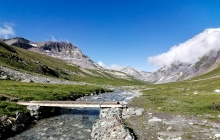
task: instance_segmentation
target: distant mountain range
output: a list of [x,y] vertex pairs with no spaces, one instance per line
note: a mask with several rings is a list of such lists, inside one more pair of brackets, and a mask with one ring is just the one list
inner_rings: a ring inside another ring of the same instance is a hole
[[[187,41],[179,45],[174,47],[168,52],[158,56],[152,57],[151,60],[156,65],[161,66],[158,70],[154,72],[146,72],[137,70],[129,66],[125,67],[119,71],[112,71],[108,69],[103,68],[93,61],[87,56],[83,54],[79,48],[70,43],[64,42],[54,42],[50,41],[46,42],[33,42],[23,38],[15,37],[17,38],[5,39],[3,40],[6,44],[19,47],[28,50],[50,56],[60,59],[64,61],[70,65],[73,65],[90,74],[94,76],[99,75],[104,77],[108,77],[107,74],[112,74],[116,76],[126,77],[128,78],[125,74],[129,75],[139,80],[151,83],[157,83],[155,84],[165,83],[184,80],[192,78],[212,71],[219,68],[220,64],[220,29],[207,29],[198,35]],[[88,71],[89,69],[97,71],[95,72]],[[105,74],[101,72],[106,72]]]
[[[151,73],[147,73],[142,71],[135,70],[129,67],[124,68],[122,71],[133,76],[137,78],[148,82],[157,84],[161,83],[165,83],[190,79],[197,76],[210,72],[219,68],[220,64],[220,28],[215,29],[207,29],[203,32],[189,40],[173,48],[168,52],[154,58],[152,59],[156,59],[156,62],[164,64],[159,66],[162,67],[156,71]],[[160,61],[164,61],[163,63]]]

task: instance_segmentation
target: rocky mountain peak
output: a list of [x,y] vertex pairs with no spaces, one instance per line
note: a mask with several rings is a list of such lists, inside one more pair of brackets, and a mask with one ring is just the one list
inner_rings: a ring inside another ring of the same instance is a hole
[[71,58],[77,57],[78,58],[83,56],[83,55],[80,49],[78,48],[74,45],[70,43],[64,42],[54,42],[51,41],[47,42],[36,42],[35,44],[39,47],[42,52],[52,55],[65,55]]
[[138,71],[130,66],[128,66],[124,67],[121,71],[127,73],[131,73],[138,72]]
[[55,42],[51,41],[45,42],[33,42],[26,39],[19,37],[15,37],[17,38],[13,38],[5,40],[4,41],[4,42],[10,45],[16,46],[25,49],[29,49],[27,50],[33,51],[51,56],[65,61],[68,63],[76,65],[80,67],[92,69],[96,69],[98,68],[96,63],[92,61],[89,57],[83,54],[81,50],[74,45],[70,43],[66,42]]
[[44,49],[50,50],[54,49],[60,52],[67,50],[73,50],[77,48],[76,46],[70,43],[64,42],[56,42],[48,41],[50,42],[46,42],[44,45]]
[[141,71],[137,70],[136,69],[131,67],[132,66],[128,66],[124,67],[121,71],[138,79],[144,81],[149,81],[147,80],[150,75],[152,75],[152,73],[148,72]]
[[16,38],[6,39],[3,40],[6,44],[15,46],[20,47],[24,49],[29,49],[33,47],[32,44],[34,44],[30,41],[26,39],[19,37],[14,37]]

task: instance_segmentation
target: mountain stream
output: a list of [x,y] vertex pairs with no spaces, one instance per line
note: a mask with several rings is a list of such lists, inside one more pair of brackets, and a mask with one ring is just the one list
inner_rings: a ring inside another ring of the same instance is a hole
[[[99,118],[99,113],[100,109],[98,108],[62,108],[61,111],[61,115],[44,119],[38,121],[36,125],[35,125],[29,129],[13,137],[8,139],[9,140],[74,140],[87,140],[91,139],[90,133],[91,135],[92,126]],[[77,100],[86,101],[98,101],[96,100],[103,101],[123,101],[123,103],[128,103],[133,97],[138,96],[141,94],[137,91],[127,91],[115,90],[114,92],[97,95],[81,97],[81,98]]]

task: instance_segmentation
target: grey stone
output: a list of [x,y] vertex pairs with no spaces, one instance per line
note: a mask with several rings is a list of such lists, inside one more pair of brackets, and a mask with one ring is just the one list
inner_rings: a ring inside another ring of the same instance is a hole
[[122,113],[122,117],[123,119],[128,118],[132,116],[138,115],[142,115],[144,110],[143,108],[134,108],[130,107],[126,109],[123,109]]
[[126,110],[126,114],[131,115],[135,115],[136,113],[134,108],[129,108]]
[[167,131],[169,131],[173,129],[170,125],[167,129]]
[[40,109],[40,106],[27,106],[28,111],[29,110],[36,111]]
[[7,75],[2,75],[1,74],[0,79],[4,80],[7,79]]
[[29,123],[28,122],[29,119],[25,114],[21,113],[16,113],[16,120],[23,124]]
[[139,108],[135,110],[136,115],[142,115],[142,114],[144,110],[143,108]]
[[30,79],[23,79],[25,80],[21,80],[21,82],[26,82],[27,83],[34,82]]

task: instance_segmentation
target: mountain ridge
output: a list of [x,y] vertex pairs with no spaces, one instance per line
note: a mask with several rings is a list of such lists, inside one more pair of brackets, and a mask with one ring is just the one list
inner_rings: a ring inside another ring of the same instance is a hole
[[[164,64],[158,70],[154,72],[150,72],[140,71],[128,66],[121,69],[120,72],[127,74],[139,80],[151,83],[159,84],[164,83],[179,81],[190,79],[198,76],[204,74],[208,73],[214,70],[219,67],[220,61],[220,41],[217,39],[220,38],[220,28],[216,29],[206,29],[201,33],[186,41],[172,48],[166,53],[156,56],[150,57],[150,61],[157,62],[162,59],[158,64],[159,65]],[[87,56],[83,54],[79,48],[74,45],[70,43],[64,42],[55,42],[51,41],[43,42],[33,42],[26,39],[17,37],[11,39],[3,40],[6,44],[17,46],[29,50],[50,56],[63,60],[67,63],[82,68],[83,71],[91,75],[96,76],[101,73],[92,72],[85,69],[97,70],[101,70],[108,71],[108,73],[119,75],[123,75],[116,72],[103,68],[93,61]],[[106,74],[102,74],[100,74],[106,78]]]
[[143,72],[135,70],[136,74],[131,73],[128,71],[124,71],[124,72],[133,76],[139,79],[140,75],[143,77],[141,79],[147,82],[158,84],[185,80],[197,77],[200,75],[208,73],[214,70],[219,68],[220,64],[220,28],[213,28],[205,30],[201,33],[188,40],[183,43],[181,43],[177,46],[175,46],[168,51],[168,52],[154,57],[150,57],[149,60],[155,63],[161,67],[154,72],[150,73],[144,75]]
[[4,41],[6,44],[15,46],[20,47],[24,49],[30,50],[36,52],[48,55],[65,61],[68,63],[73,64],[80,67],[92,69],[97,69],[99,68],[98,64],[97,64],[88,57],[89,56],[84,55],[80,49],[71,43],[63,42],[48,41],[44,42],[33,42],[29,40],[19,37],[14,37],[16,38],[6,39]]
[[[119,84],[123,84],[127,85],[132,83],[135,84],[134,82],[142,84],[144,83],[140,81],[131,76],[121,72],[111,70],[99,69],[90,69],[79,67],[76,65],[72,65],[60,59],[52,57],[49,55],[43,54],[19,47],[12,46],[0,41],[0,79],[12,80],[19,81],[26,81],[40,83],[54,83],[55,79],[60,79],[61,81],[60,83],[66,83],[75,82],[79,83],[84,82],[84,83],[105,84],[115,85]],[[43,80],[48,78],[54,81],[48,80]],[[66,81],[68,82],[61,82]]]

